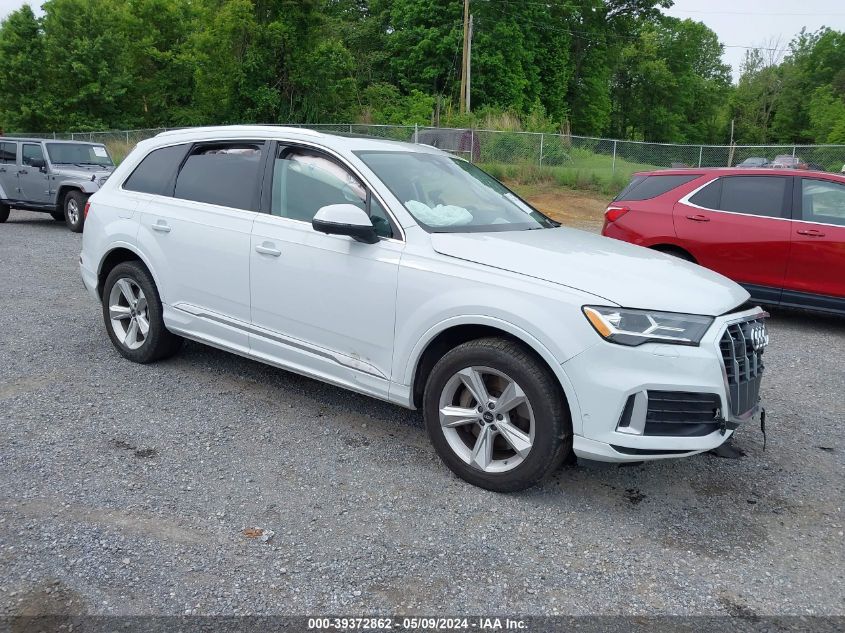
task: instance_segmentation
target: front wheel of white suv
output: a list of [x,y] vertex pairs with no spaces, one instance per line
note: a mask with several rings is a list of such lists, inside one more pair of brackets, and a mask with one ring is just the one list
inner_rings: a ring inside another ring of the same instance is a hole
[[470,483],[496,492],[513,492],[531,487],[559,468],[572,446],[572,428],[569,413],[559,386],[549,370],[533,355],[516,342],[498,338],[485,338],[467,342],[446,353],[434,367],[426,382],[423,411],[427,432],[439,456],[452,471]]
[[104,321],[112,343],[122,356],[134,362],[147,363],[169,357],[178,351],[183,340],[167,330],[162,319],[162,307],[159,295],[151,275],[140,262],[131,261],[119,264],[109,274],[103,288],[102,304]]

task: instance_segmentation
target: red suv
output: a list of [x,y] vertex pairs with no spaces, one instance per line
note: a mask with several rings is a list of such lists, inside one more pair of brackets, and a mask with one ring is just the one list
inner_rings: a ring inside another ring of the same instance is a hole
[[659,250],[708,267],[742,284],[756,301],[772,305],[794,306],[845,314],[845,176],[819,172],[800,172],[790,169],[682,169],[638,173],[606,210],[603,235]]

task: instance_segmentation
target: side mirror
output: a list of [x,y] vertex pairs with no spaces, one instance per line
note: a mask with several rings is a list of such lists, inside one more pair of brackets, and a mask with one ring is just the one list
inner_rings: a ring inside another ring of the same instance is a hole
[[311,221],[313,229],[322,233],[348,236],[362,243],[373,244],[378,242],[379,238],[369,217],[363,209],[351,204],[335,204],[320,208]]
[[46,170],[46,161],[42,158],[34,158],[30,160],[30,166],[37,169],[42,170]]

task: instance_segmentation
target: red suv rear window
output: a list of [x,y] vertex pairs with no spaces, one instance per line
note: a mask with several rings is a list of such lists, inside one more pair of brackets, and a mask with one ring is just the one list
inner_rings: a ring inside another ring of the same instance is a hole
[[699,177],[701,174],[685,174],[681,175],[663,175],[635,176],[627,186],[617,196],[613,201],[634,201],[645,200],[653,198],[668,192]]

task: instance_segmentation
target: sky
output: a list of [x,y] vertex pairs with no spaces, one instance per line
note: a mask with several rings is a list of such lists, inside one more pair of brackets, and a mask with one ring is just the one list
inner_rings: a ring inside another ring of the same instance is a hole
[[780,40],[780,46],[785,48],[793,37],[804,27],[813,32],[824,25],[839,31],[845,31],[845,2],[836,0],[675,0],[674,6],[664,12],[670,15],[684,19],[688,18],[702,22],[715,32],[725,46],[724,61],[733,68],[735,81],[745,53],[746,47],[770,47],[772,41]]
[[[793,37],[804,27],[811,31],[826,26],[845,32],[845,1],[836,0],[675,0],[675,5],[665,13],[681,18],[690,18],[704,23],[714,31],[725,46],[724,61],[733,68],[734,80],[737,76],[746,49],[761,46],[770,46],[772,42],[780,41],[780,46],[785,48]],[[0,19],[24,4],[29,4],[35,8],[39,7],[42,0],[0,0]]]

